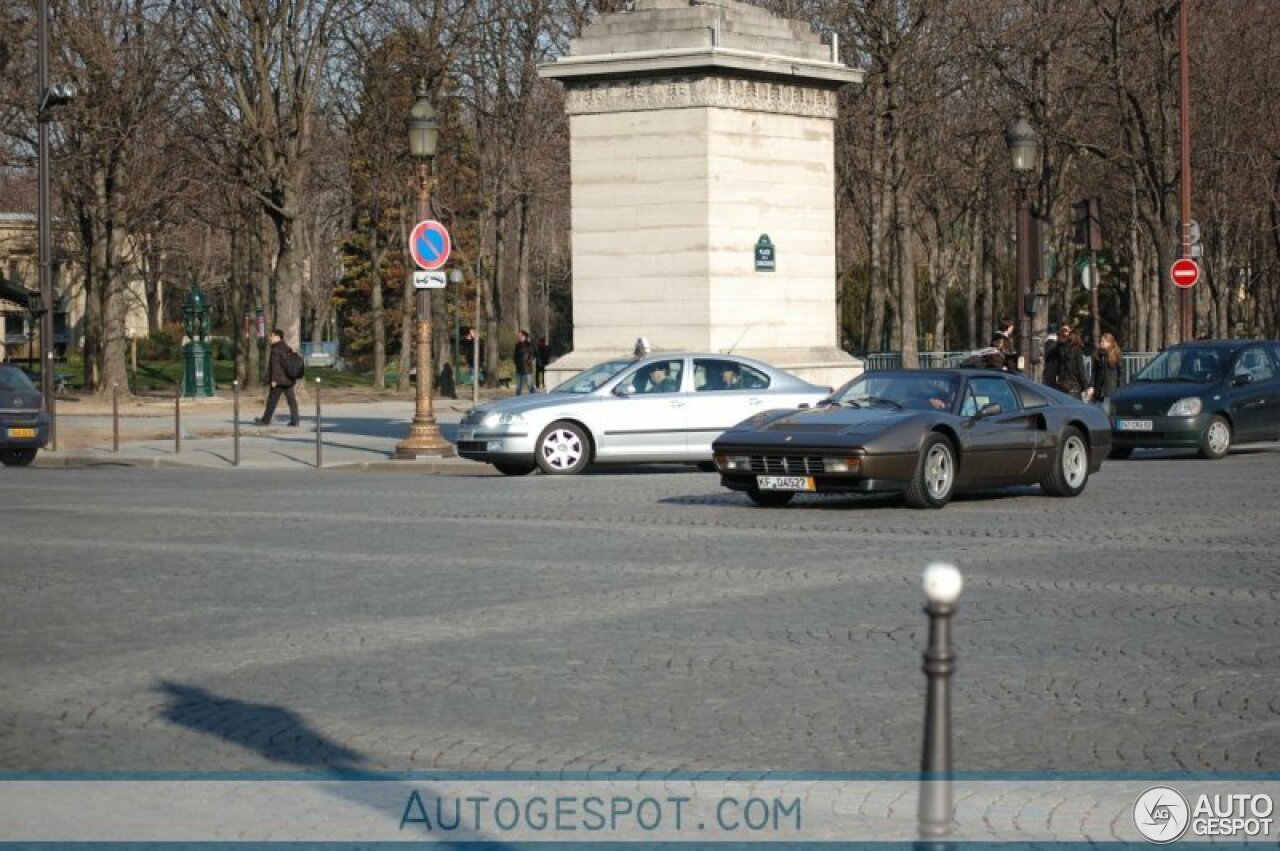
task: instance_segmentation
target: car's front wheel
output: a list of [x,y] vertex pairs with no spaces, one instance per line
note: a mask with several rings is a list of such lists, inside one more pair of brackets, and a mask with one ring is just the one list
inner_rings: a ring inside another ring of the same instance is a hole
[[571,475],[581,472],[589,464],[591,452],[590,440],[583,428],[574,423],[566,421],[554,422],[544,430],[538,439],[535,451],[536,464],[544,473],[552,475]]
[[957,472],[955,453],[951,443],[946,437],[935,432],[928,437],[922,447],[915,472],[904,494],[905,501],[913,508],[941,508],[949,502],[954,492]]
[[37,454],[37,449],[33,448],[0,450],[0,462],[5,466],[14,467],[31,465]]
[[794,492],[784,491],[764,491],[753,488],[747,491],[749,497],[756,505],[767,508],[782,507],[790,503],[795,496]]
[[1044,492],[1054,496],[1073,497],[1079,495],[1085,488],[1089,475],[1089,454],[1088,447],[1080,431],[1074,427],[1068,427],[1063,432],[1060,438],[1052,469],[1048,477],[1041,482]]
[[1202,457],[1211,460],[1221,459],[1228,454],[1232,439],[1232,431],[1230,423],[1221,415],[1214,415],[1202,435],[1199,450]]

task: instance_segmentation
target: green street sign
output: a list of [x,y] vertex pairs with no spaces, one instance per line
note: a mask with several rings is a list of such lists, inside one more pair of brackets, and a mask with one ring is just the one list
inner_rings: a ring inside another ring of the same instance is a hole
[[774,246],[768,234],[762,234],[755,245],[754,262],[756,272],[774,272],[776,268],[776,255]]

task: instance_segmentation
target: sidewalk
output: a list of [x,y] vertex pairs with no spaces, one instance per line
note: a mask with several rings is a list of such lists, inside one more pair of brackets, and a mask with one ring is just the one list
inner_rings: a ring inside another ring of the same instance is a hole
[[[261,399],[242,397],[239,421],[240,468],[255,469],[393,471],[487,475],[496,473],[490,465],[455,458],[421,458],[406,462],[390,459],[396,445],[407,433],[415,407],[412,399],[323,402],[319,448],[317,442],[314,396],[299,394],[301,426],[287,427],[288,409],[277,410],[274,425],[258,426],[252,420],[261,413]],[[109,404],[86,405],[77,412],[74,403],[58,405],[58,450],[41,449],[33,465],[40,467],[77,467],[103,465],[229,469],[235,468],[235,426],[230,399],[182,400],[180,447],[176,439],[173,400],[121,400],[119,453],[113,451],[113,425]],[[470,400],[434,399],[433,410],[445,439],[454,440],[458,421],[470,406]]]

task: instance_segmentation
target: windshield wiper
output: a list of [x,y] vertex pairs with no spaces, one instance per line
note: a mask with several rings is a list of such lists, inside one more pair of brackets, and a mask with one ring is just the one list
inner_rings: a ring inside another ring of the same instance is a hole
[[891,399],[871,396],[865,400],[868,404],[873,406],[881,404],[885,404],[893,406],[896,410],[903,410],[905,406]]

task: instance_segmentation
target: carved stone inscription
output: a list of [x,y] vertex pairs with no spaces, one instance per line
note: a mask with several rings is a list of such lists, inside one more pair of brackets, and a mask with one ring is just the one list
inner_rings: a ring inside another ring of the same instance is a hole
[[567,113],[572,115],[701,107],[719,107],[782,114],[834,119],[838,116],[836,94],[832,91],[783,83],[710,77],[696,78],[683,77],[572,85],[567,94]]

